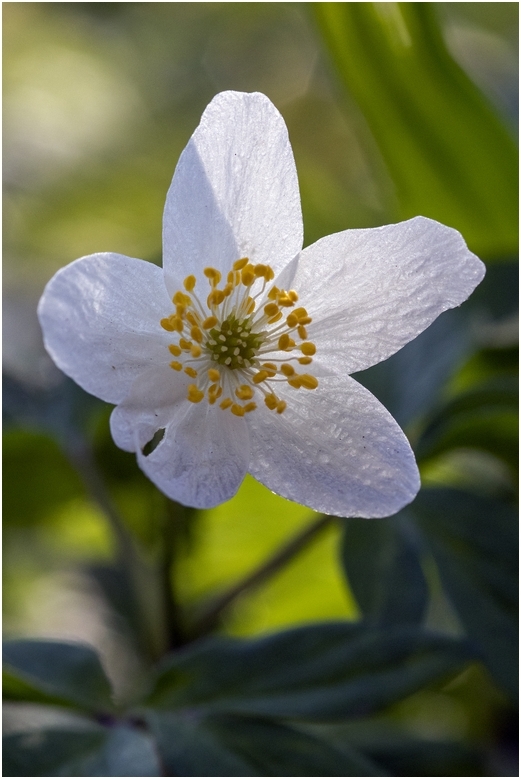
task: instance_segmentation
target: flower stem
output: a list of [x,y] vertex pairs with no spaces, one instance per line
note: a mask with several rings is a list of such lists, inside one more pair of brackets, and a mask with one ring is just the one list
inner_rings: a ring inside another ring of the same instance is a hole
[[98,470],[90,444],[82,437],[76,436],[64,443],[64,450],[83,481],[87,493],[102,511],[111,529],[116,544],[117,564],[122,571],[128,583],[141,628],[140,637],[148,655],[155,661],[167,650],[168,639],[165,633],[164,617],[163,613],[168,607],[162,600],[162,595],[155,590],[164,582],[157,582],[157,573],[140,553],[132,536],[117,510]]
[[216,598],[207,609],[199,618],[192,627],[190,632],[192,640],[206,634],[217,626],[223,612],[242,594],[258,586],[271,576],[278,572],[284,565],[294,557],[331,524],[336,521],[336,516],[322,515],[300,531],[255,570],[224,593]]

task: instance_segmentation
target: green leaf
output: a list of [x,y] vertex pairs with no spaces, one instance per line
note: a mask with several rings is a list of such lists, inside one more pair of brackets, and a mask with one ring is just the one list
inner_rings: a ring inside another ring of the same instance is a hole
[[394,518],[367,520],[355,518],[346,520],[341,552],[342,561],[353,593],[364,618],[382,625],[416,624],[422,621],[427,606],[428,590],[422,567],[414,529],[403,513]]
[[517,379],[503,375],[479,384],[451,399],[433,415],[416,448],[416,453],[419,460],[425,460],[457,447],[472,447],[489,452],[507,461],[513,469],[517,470],[518,452],[517,420],[518,416],[518,384]]
[[109,710],[113,708],[110,685],[95,651],[88,646],[74,643],[33,640],[14,640],[3,643],[3,659],[5,672],[4,681],[4,696],[11,699],[79,707],[97,711]]
[[483,772],[483,758],[479,751],[461,742],[419,738],[389,722],[367,720],[338,726],[320,727],[319,735],[335,744],[343,745],[346,741],[361,754],[367,757],[391,776],[481,776]]
[[433,3],[315,3],[315,14],[339,76],[360,108],[375,139],[395,185],[401,218],[424,214],[460,230],[473,250],[487,258],[503,257],[515,252],[517,241],[517,152],[514,140],[481,93],[450,56],[442,37]]
[[292,727],[268,720],[225,715],[201,718],[190,713],[185,715],[159,712],[148,712],[147,719],[157,739],[163,763],[171,774],[186,776],[372,776],[383,775],[376,765],[348,747],[338,748],[313,735],[302,732]]
[[169,657],[160,668],[154,688],[143,704],[162,709],[196,708],[207,712],[220,712],[316,721],[325,721],[364,715],[382,708],[406,696],[427,684],[459,670],[470,657],[467,647],[460,641],[410,628],[397,627],[385,630],[359,623],[336,623],[332,622],[292,629],[256,640],[242,640],[220,637],[200,641]]
[[442,583],[470,638],[477,644],[485,662],[498,684],[515,696],[517,692],[518,660],[517,656],[518,546],[518,523],[516,510],[496,500],[453,489],[423,489],[411,508],[428,541],[437,564]]
[[100,727],[85,731],[52,729],[12,735],[5,738],[3,747],[4,775],[11,776],[160,776],[162,771],[150,736],[126,725],[118,725],[109,729]]

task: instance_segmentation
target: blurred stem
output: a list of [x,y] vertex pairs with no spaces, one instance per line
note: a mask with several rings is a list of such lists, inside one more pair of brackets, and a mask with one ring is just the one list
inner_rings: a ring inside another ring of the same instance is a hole
[[271,576],[276,573],[318,536],[330,525],[337,521],[336,517],[323,515],[301,530],[255,570],[212,602],[210,606],[195,623],[190,631],[192,639],[206,634],[216,627],[223,612],[242,594],[258,586]]
[[172,572],[175,563],[178,539],[181,525],[185,519],[186,512],[190,510],[172,501],[168,501],[167,506],[165,524],[163,534],[163,553],[160,565],[159,582],[164,601],[165,624],[167,640],[169,650],[174,650],[184,645],[186,641],[182,624],[182,616],[176,596],[173,579]]
[[[106,487],[97,467],[91,446],[85,438],[78,436],[63,443],[68,457],[80,476],[89,495],[102,511],[110,526],[116,544],[117,554],[117,562],[126,576],[139,617],[144,641],[152,660],[157,660],[167,648],[169,640],[165,634],[165,614],[171,607],[169,603],[165,603],[163,594],[159,593],[159,601],[163,597],[163,602],[158,602],[158,593],[154,591],[154,579],[157,587],[157,574],[140,554],[133,537],[125,525]],[[158,585],[163,585],[163,576]]]

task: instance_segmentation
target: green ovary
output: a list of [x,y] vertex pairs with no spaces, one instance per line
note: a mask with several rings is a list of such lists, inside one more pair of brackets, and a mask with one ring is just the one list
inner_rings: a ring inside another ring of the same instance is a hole
[[220,325],[210,329],[208,339],[204,345],[212,360],[231,369],[245,368],[251,365],[264,339],[262,334],[251,332],[251,326],[249,318],[239,321],[232,313]]

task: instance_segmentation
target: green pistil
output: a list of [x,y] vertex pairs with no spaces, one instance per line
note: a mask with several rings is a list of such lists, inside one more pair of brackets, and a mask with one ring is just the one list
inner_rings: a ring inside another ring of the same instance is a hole
[[204,348],[210,353],[212,360],[231,369],[235,369],[247,367],[253,362],[254,358],[264,339],[261,334],[251,332],[251,324],[249,319],[239,320],[233,315],[229,315],[223,322],[209,331],[209,336]]

